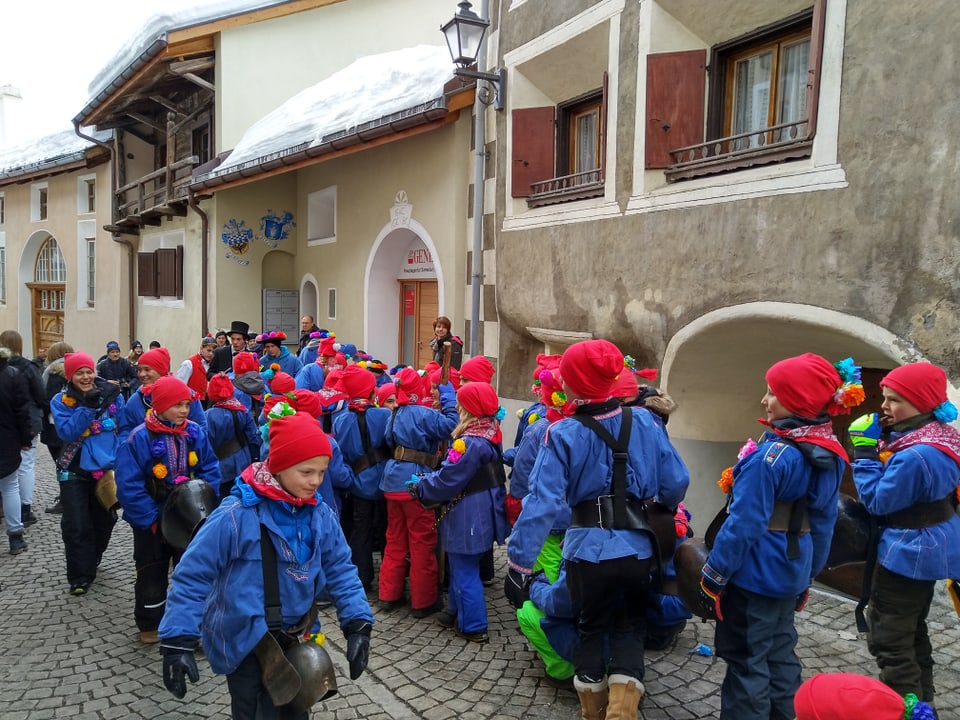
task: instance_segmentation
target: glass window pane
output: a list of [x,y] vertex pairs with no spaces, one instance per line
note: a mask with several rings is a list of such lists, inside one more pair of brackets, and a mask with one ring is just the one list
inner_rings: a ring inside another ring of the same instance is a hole
[[779,83],[779,89],[780,99],[777,116],[777,123],[788,123],[803,119],[806,115],[806,84],[808,72],[810,43],[808,38],[799,42],[783,47],[781,54],[781,63]]
[[[768,126],[773,52],[768,50],[758,55],[738,61],[735,67],[733,123],[732,134],[744,133],[762,129]],[[751,137],[751,145],[755,143],[755,139]]]
[[576,118],[575,137],[576,144],[574,173],[592,170],[598,168],[597,147],[597,131],[598,121],[597,110],[581,115]]

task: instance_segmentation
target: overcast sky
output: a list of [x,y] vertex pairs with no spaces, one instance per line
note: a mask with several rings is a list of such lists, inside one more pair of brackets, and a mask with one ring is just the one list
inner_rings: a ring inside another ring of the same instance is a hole
[[222,4],[222,0],[53,0],[0,0],[0,86],[11,85],[19,89],[23,101],[19,105],[19,138],[9,138],[7,145],[72,128],[72,118],[82,109],[89,98],[87,88],[98,72],[131,37],[136,35],[150,16],[188,6],[201,6],[215,3]]

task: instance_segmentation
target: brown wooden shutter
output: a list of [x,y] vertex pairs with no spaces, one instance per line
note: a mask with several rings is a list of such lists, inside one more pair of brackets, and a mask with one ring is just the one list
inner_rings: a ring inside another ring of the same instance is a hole
[[544,107],[517,109],[512,111],[512,198],[528,197],[531,193],[530,183],[552,179],[555,175],[555,107]]
[[156,251],[157,276],[158,292],[159,296],[164,296],[173,297],[177,296],[177,252],[175,248],[161,248]]
[[184,284],[183,280],[184,248],[183,244],[176,247],[176,267],[175,278],[176,296],[179,300],[183,298],[183,292]]
[[157,281],[156,255],[152,252],[138,252],[137,259],[138,296],[143,297],[159,297]]
[[669,150],[704,142],[704,107],[706,50],[653,54],[647,56],[646,129],[646,148],[645,165],[647,169],[664,168],[674,164]]

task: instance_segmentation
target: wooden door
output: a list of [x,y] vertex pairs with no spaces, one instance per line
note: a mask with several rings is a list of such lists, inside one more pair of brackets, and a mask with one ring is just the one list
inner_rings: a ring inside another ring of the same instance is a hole
[[437,316],[439,307],[438,292],[438,284],[434,279],[423,281],[400,281],[400,326],[398,356],[400,363],[421,368],[433,358],[430,342],[433,337],[433,322]]
[[64,319],[65,283],[27,283],[31,293],[32,337],[34,355],[38,353],[40,348],[48,348],[55,342],[64,340]]

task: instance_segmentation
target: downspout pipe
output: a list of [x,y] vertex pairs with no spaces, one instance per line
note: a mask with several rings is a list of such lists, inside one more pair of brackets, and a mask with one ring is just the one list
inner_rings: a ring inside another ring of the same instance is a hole
[[[480,316],[481,306],[483,243],[485,162],[486,160],[485,133],[486,107],[478,93],[474,108],[474,168],[472,205],[473,209],[473,223],[471,285],[471,329],[469,345],[469,354],[474,357],[479,353]],[[476,67],[481,70],[486,69],[487,41],[480,46],[476,61]],[[488,0],[481,0],[479,17],[485,20],[488,16]]]
[[208,312],[208,269],[209,261],[208,257],[209,237],[209,217],[200,207],[194,190],[188,186],[188,205],[199,215],[201,222],[201,311],[202,334],[209,333]]
[[[111,233],[111,239],[116,243],[127,246],[128,274],[128,319],[127,344],[137,337],[135,331],[136,325],[135,267],[134,260],[136,249],[132,242],[116,233]],[[116,193],[118,172],[118,159],[116,149],[116,132],[114,132],[112,143],[104,142],[82,132],[78,118],[74,118],[73,122],[75,133],[78,137],[94,143],[106,149],[110,155],[111,179],[112,184],[110,217],[112,223],[117,219],[116,208],[117,197]]]

